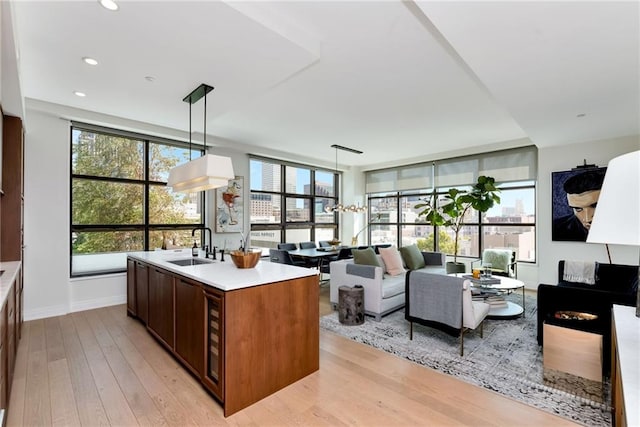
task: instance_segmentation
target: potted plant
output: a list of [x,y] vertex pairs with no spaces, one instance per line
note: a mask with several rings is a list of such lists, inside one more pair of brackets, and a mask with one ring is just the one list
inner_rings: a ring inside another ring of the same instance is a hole
[[465,264],[456,262],[459,244],[459,233],[463,226],[464,217],[470,209],[474,209],[480,214],[486,212],[496,203],[500,203],[499,190],[495,185],[495,178],[480,175],[477,181],[470,190],[460,190],[452,187],[439,202],[435,189],[428,202],[420,203],[415,205],[415,209],[424,209],[418,213],[418,217],[424,216],[427,222],[433,225],[449,227],[454,231],[454,263],[447,263],[447,273],[460,272],[465,272]]

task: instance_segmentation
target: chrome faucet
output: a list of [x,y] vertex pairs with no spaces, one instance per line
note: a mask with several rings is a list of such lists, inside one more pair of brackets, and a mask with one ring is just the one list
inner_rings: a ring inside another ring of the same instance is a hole
[[[210,228],[208,227],[197,227],[192,230],[192,237],[194,237],[197,230],[206,230],[208,233],[209,241],[209,245],[204,245],[205,254],[205,258],[208,258],[211,253],[209,249],[213,249],[212,232]],[[205,243],[206,243],[206,238],[204,242]]]

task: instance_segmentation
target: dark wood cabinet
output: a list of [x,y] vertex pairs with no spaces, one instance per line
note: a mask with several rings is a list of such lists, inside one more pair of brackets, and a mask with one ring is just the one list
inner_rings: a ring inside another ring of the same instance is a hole
[[174,349],[174,277],[169,273],[152,266],[149,269],[148,304],[148,319],[147,326],[169,349]]
[[22,261],[23,257],[23,132],[22,121],[19,117],[3,116],[2,137],[2,178],[1,182],[3,191],[0,232],[1,240],[1,261]]
[[136,261],[135,280],[136,298],[135,296],[136,316],[146,325],[148,321],[148,285],[149,267],[144,263]]
[[224,302],[223,293],[212,290],[208,290],[204,292],[205,298],[205,327],[206,333],[205,340],[206,344],[205,351],[206,362],[203,378],[204,385],[220,400],[224,401],[224,368],[224,330],[223,326],[224,312]]
[[[289,280],[273,282],[226,291],[198,282],[154,264],[143,262],[131,255],[130,261],[135,261],[136,269],[128,268],[127,284],[135,282],[136,290],[138,318],[142,320],[140,296],[140,273],[145,271],[145,284],[148,288],[148,314],[147,329],[174,356],[222,403],[225,417],[230,415],[314,372],[319,369],[319,334],[318,275],[307,276]],[[210,273],[216,276],[217,270]],[[130,277],[135,272],[136,278]]]
[[7,361],[7,372],[6,379],[8,384],[11,384],[13,376],[13,369],[15,364],[16,348],[16,338],[15,333],[16,329],[15,292],[16,286],[11,286],[11,287],[7,295],[6,306],[7,317],[6,321],[7,329],[6,335]]
[[6,303],[0,313],[0,408],[7,408],[8,400],[8,394],[9,384],[7,380],[7,346],[6,342],[7,326],[7,316]]
[[[3,269],[6,269],[3,275],[3,287],[7,292],[1,296],[3,300],[0,313],[0,409],[6,409],[8,405],[11,391],[12,381],[16,358],[17,345],[19,340],[18,331],[18,321],[20,314],[18,313],[17,296],[21,280],[21,268],[19,262],[7,262],[3,264]],[[7,282],[11,283],[7,287]]]
[[135,272],[136,270],[136,262],[130,259],[127,259],[127,313],[132,316],[136,316],[136,282],[135,284],[136,276]]
[[175,352],[184,362],[193,373],[200,377],[204,369],[204,300],[201,285],[180,277],[175,277]]

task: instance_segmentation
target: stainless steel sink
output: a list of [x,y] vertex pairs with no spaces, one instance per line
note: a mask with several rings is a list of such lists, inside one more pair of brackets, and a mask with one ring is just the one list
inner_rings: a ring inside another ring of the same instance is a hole
[[211,261],[198,258],[187,258],[185,259],[170,260],[166,262],[168,262],[179,266],[188,266],[213,263]]

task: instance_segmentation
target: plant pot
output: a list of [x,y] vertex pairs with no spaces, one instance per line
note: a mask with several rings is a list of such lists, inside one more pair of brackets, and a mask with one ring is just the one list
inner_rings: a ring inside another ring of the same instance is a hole
[[465,273],[466,271],[466,264],[465,264],[461,262],[447,262],[445,268],[446,266],[446,273],[448,274],[461,273]]

